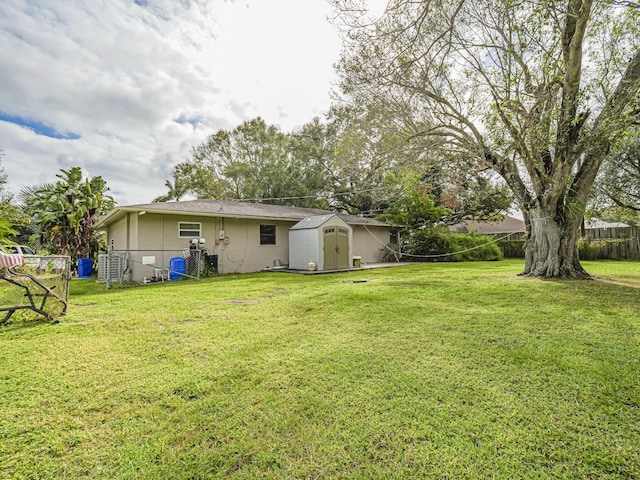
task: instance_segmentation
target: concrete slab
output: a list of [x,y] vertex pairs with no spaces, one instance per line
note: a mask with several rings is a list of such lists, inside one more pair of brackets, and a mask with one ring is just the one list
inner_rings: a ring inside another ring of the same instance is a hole
[[317,275],[339,273],[385,268],[410,265],[415,264],[415,262],[389,262],[387,263],[372,263],[364,264],[359,267],[351,267],[346,269],[326,270],[321,271],[315,270],[296,270],[285,268],[270,268],[261,271],[269,272],[290,273],[308,275]]

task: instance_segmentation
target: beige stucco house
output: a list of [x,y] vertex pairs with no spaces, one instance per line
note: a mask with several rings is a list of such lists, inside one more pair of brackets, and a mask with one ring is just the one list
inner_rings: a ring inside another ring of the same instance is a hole
[[[318,257],[318,251],[305,251],[304,241],[296,243],[291,252],[290,233],[293,226],[309,217],[330,219],[325,227],[346,225],[348,230],[346,246],[349,266],[354,256],[360,257],[363,263],[382,262],[384,246],[390,242],[392,226],[370,218],[331,212],[323,210],[223,200],[193,200],[186,201],[146,204],[117,207],[97,224],[98,228],[106,231],[110,248],[114,251],[127,252],[132,260],[128,272],[129,279],[135,282],[152,275],[151,267],[143,262],[144,258],[153,258],[153,267],[168,268],[171,258],[178,256],[192,245],[217,257],[218,273],[242,273],[258,271],[280,265],[289,265],[291,257],[297,259],[297,269],[313,261],[321,270],[326,263],[330,268],[334,263]],[[340,266],[345,262],[341,255]],[[323,221],[317,226],[322,229]],[[293,232],[300,229],[299,225]]]

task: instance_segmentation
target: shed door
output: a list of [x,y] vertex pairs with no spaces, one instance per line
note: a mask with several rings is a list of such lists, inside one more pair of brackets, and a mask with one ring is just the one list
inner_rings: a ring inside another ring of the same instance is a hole
[[324,228],[324,269],[327,270],[349,268],[349,233],[347,229],[340,227],[333,226]]

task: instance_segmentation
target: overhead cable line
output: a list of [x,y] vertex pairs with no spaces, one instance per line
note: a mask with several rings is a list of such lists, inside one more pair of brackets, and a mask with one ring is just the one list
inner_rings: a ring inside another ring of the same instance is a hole
[[379,243],[387,250],[393,254],[399,262],[399,257],[408,257],[429,259],[432,258],[443,258],[479,249],[489,245],[494,244],[507,238],[517,232],[510,233],[506,235],[492,240],[486,243],[462,250],[454,252],[440,254],[422,255],[405,253],[398,250],[395,250],[381,241],[365,226],[366,231]]

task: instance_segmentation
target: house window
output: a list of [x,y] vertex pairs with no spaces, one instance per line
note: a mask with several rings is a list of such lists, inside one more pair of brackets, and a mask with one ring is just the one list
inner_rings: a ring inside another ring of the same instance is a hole
[[201,237],[201,223],[187,222],[179,222],[179,238],[197,238]]
[[276,245],[276,225],[260,225],[260,245]]

